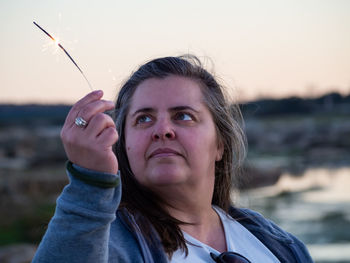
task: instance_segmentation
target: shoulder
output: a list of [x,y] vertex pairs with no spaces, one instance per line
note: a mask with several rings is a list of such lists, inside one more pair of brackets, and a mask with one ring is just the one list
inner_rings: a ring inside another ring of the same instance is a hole
[[240,223],[248,229],[252,231],[263,232],[270,235],[275,238],[287,242],[293,242],[292,239],[293,239],[291,234],[285,231],[273,222],[271,220],[267,219],[261,214],[255,211],[245,208],[240,208],[230,207],[229,213],[236,221]]
[[296,258],[300,260],[296,262],[313,262],[305,245],[298,238],[286,231],[281,228],[273,222],[257,212],[249,209],[243,208],[239,208],[231,207],[229,211],[230,216],[241,224],[247,229],[255,236],[277,256],[281,259],[287,259],[289,255]]

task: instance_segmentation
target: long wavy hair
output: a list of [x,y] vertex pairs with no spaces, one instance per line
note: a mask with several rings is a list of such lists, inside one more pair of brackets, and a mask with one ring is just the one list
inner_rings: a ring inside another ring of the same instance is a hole
[[115,153],[118,159],[122,183],[122,198],[120,206],[136,217],[139,229],[145,237],[149,236],[153,229],[157,231],[165,251],[170,258],[175,250],[180,249],[188,253],[186,242],[179,225],[187,223],[178,220],[170,215],[164,208],[165,200],[149,189],[138,183],[130,167],[125,145],[125,121],[129,110],[132,97],[139,84],[150,78],[164,78],[170,75],[175,75],[191,79],[200,84],[205,103],[212,115],[219,141],[223,144],[224,148],[222,159],[215,164],[215,182],[212,203],[227,212],[231,204],[231,191],[240,173],[246,153],[246,138],[241,126],[243,122],[239,106],[228,101],[224,88],[203,66],[200,60],[191,54],[177,57],[165,57],[152,60],[139,67],[122,86],[116,101],[116,109],[117,113],[115,119],[119,135],[119,139],[115,147]]

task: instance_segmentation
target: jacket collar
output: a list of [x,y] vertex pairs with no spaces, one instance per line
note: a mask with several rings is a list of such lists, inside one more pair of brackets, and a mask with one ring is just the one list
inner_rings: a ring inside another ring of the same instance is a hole
[[[295,258],[291,256],[295,253],[290,250],[294,241],[289,235],[289,234],[270,221],[266,219],[260,214],[248,209],[239,209],[234,207],[230,207],[229,212],[230,216],[247,229],[257,238],[282,262],[295,262]],[[134,216],[130,214],[127,210],[122,208],[117,210],[117,216],[138,242],[145,262],[148,263],[154,263],[156,258],[158,263],[164,263],[169,262],[163,250],[158,235],[154,232],[153,238],[157,239],[158,246],[154,244],[153,245],[146,241],[145,237],[141,233],[140,229],[138,228],[137,221]]]
[[[134,237],[137,241],[140,247],[141,252],[145,263],[167,263],[168,261],[167,257],[164,251],[163,251],[160,239],[158,235],[154,229],[151,230],[152,234],[150,235],[148,240],[143,236],[139,227],[137,223],[138,218],[129,213],[126,208],[121,208],[117,210],[116,215],[123,224],[129,231]],[[157,261],[154,260],[157,259]]]
[[269,220],[265,219],[260,213],[247,209],[241,209],[230,206],[229,213],[233,219],[234,218],[237,222],[241,224],[252,233],[256,236],[260,236],[256,234],[259,233],[265,234],[274,239],[290,244],[294,242],[288,233],[280,228],[275,224]]

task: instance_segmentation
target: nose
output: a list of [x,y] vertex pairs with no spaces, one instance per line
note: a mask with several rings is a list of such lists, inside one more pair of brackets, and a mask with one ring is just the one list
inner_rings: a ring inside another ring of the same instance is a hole
[[173,126],[169,120],[165,119],[161,120],[158,120],[158,123],[154,126],[154,130],[152,135],[152,139],[155,140],[160,140],[158,139],[165,140],[167,139],[172,140],[176,138],[176,136],[175,131]]

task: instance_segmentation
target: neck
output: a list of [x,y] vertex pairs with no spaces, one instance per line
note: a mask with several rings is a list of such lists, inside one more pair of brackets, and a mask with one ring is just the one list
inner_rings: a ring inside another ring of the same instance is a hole
[[194,224],[200,224],[213,210],[211,205],[214,187],[214,178],[210,178],[204,182],[200,183],[198,181],[194,184],[183,184],[167,186],[163,186],[153,189],[158,195],[162,197],[166,205],[166,209],[170,215],[179,220],[187,223]]
[[203,203],[203,199],[209,199],[204,196],[213,196],[206,193],[199,198],[194,200],[192,193],[192,196],[191,202],[184,200],[177,199],[177,201],[173,201],[171,205],[166,207],[171,215],[181,221],[190,224],[184,224],[180,225],[181,230],[185,232],[194,238],[207,245],[215,249],[220,252],[223,252],[227,250],[224,229],[220,218],[216,212],[212,207],[211,203],[211,199]]
[[160,189],[156,189],[159,195],[163,197],[166,202],[166,209],[171,216],[185,223],[185,224],[180,225],[181,230],[185,232],[200,241],[212,247],[221,252],[226,251],[226,244],[224,230],[219,216],[213,208],[211,203],[213,194],[214,182],[210,183],[211,184],[205,183],[203,186],[199,185],[187,187],[183,185],[179,186],[163,187]]
[[162,197],[164,207],[172,217],[185,223],[179,225],[180,229],[184,232],[203,243],[221,252],[227,251],[224,229],[219,216],[213,208],[211,203],[214,190],[214,182],[215,178],[214,175],[203,178],[205,180],[192,180],[181,184],[161,186],[153,186],[152,189],[157,195]]

